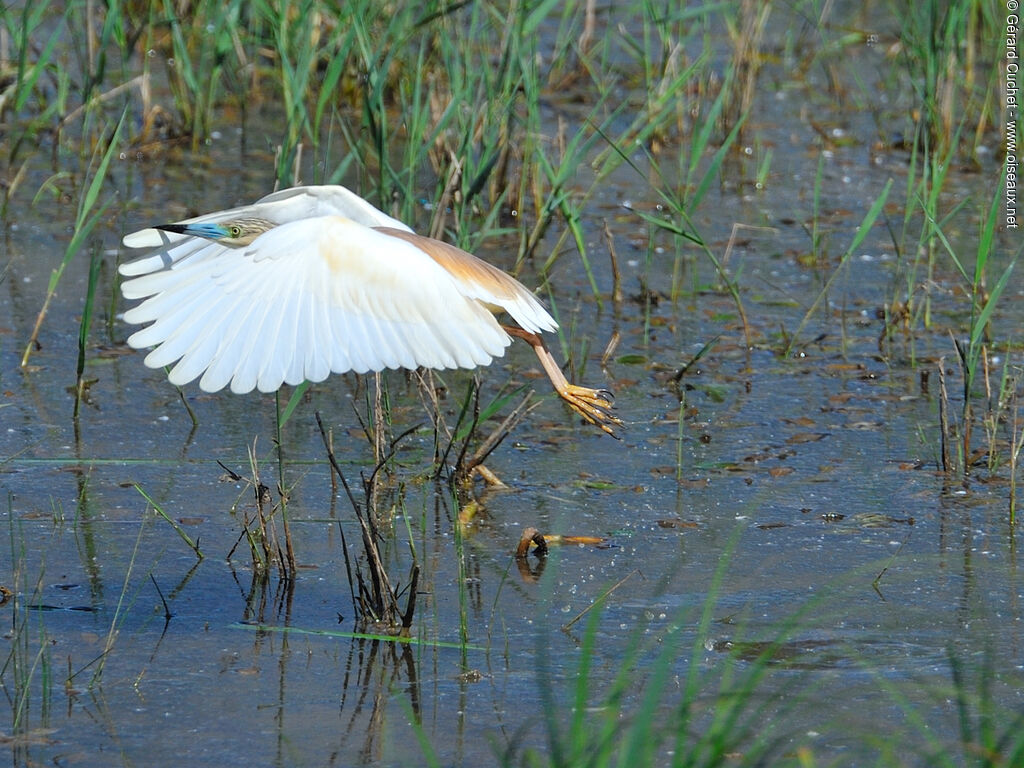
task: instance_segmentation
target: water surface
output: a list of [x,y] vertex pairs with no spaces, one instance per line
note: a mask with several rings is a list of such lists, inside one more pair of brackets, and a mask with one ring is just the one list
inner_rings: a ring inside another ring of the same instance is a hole
[[[638,701],[661,649],[675,646],[661,711],[680,700],[689,675],[707,675],[699,698],[712,711],[723,669],[748,669],[765,643],[782,638],[782,646],[751,702],[787,747],[807,744],[822,763],[870,760],[898,736],[897,762],[913,766],[932,739],[955,750],[959,740],[950,658],[963,665],[972,698],[987,663],[996,671],[990,698],[1003,713],[1021,710],[1020,590],[1006,468],[978,465],[967,477],[940,472],[938,366],[944,364],[955,404],[960,380],[950,334],[964,336],[970,309],[959,274],[943,260],[919,289],[931,292],[934,326],[883,340],[881,313],[907,274],[883,221],[843,266],[839,258],[888,180],[905,187],[907,152],[875,149],[876,119],[820,96],[813,76],[797,83],[769,66],[751,125],[775,153],[765,190],[724,177],[693,222],[721,259],[737,224],[746,225],[727,257],[750,326],[746,337],[734,301],[705,257],[637,217],[660,202],[646,179],[624,166],[583,213],[592,258],[600,258],[606,223],[619,255],[625,300],[613,303],[608,264],[596,264],[599,304],[578,259],[561,258],[549,282],[570,351],[588,345],[583,381],[614,390],[626,429],[620,442],[577,422],[549,392],[524,344],[479,375],[486,398],[506,385],[531,384],[542,401],[487,462],[509,488],[474,490],[481,508],[457,533],[459,505],[447,485],[428,481],[433,435],[425,425],[404,440],[388,485],[385,554],[394,581],[406,583],[413,556],[422,569],[412,646],[356,639],[341,533],[356,559],[358,535],[351,507],[332,487],[314,411],[333,427],[336,451],[351,481],[373,466],[355,411],[365,415],[368,381],[339,375],[311,388],[282,434],[290,515],[300,569],[292,585],[256,579],[240,532],[254,509],[251,490],[218,465],[247,477],[253,440],[265,483],[277,485],[274,395],[184,392],[199,421],[194,428],[174,389],[121,343],[128,333],[113,286],[120,234],[146,225],[254,200],[269,191],[270,163],[226,128],[201,152],[120,160],[112,182],[120,196],[95,240],[104,253],[99,309],[88,352],[89,398],[77,423],[71,420],[78,326],[89,258],[71,262],[26,370],[18,366],[52,271],[70,235],[72,204],[46,199],[12,205],[5,228],[6,274],[0,286],[0,469],[9,555],[0,558],[0,582],[18,594],[7,606],[9,661],[2,680],[12,702],[19,678],[31,680],[13,749],[13,763],[192,765],[407,765],[424,763],[427,748],[445,765],[493,761],[496,752],[546,751],[548,723],[569,721],[583,645],[590,657],[589,703],[599,718],[605,694],[628,658]],[[525,528],[605,538],[605,546],[562,546],[520,568],[511,555]],[[947,194],[980,215],[992,193],[993,167],[951,169]],[[396,433],[428,421],[414,382],[402,373],[386,375]],[[991,323],[1000,346],[1024,325],[1021,282],[1011,284]],[[945,233],[963,255],[975,252],[979,216],[967,212]],[[993,346],[992,376],[1021,376],[1020,349]],[[197,542],[207,557],[200,562],[135,488],[140,487]],[[473,374],[447,372],[447,414],[453,421]],[[846,64],[869,80],[883,67],[882,52],[866,47]],[[809,223],[816,217],[825,234],[824,257],[810,260]],[[479,254],[508,269],[515,255],[493,243]],[[819,125],[837,126],[851,140],[823,145]],[[884,219],[900,226],[902,194],[892,193]],[[551,100],[550,117],[574,120],[572,105]],[[565,627],[617,584],[599,610]],[[711,600],[713,623],[700,633],[700,613]],[[616,333],[621,342],[603,366],[601,354]],[[1000,232],[1001,259],[1017,246]],[[40,184],[47,171],[38,167],[23,185]],[[819,309],[801,324],[831,278]],[[675,380],[706,344],[710,350]],[[812,203],[821,162],[820,200]],[[519,277],[537,282],[532,264]],[[780,354],[797,332],[792,356]]]

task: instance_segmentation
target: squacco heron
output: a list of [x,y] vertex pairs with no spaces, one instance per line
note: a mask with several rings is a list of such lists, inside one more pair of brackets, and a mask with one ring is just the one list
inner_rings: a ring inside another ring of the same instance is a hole
[[[621,421],[613,415],[611,393],[570,384],[539,335],[558,326],[533,293],[509,275],[473,255],[441,241],[418,235],[342,186],[305,186],[278,191],[250,205],[138,231],[123,237],[125,247],[152,249],[145,257],[120,265],[124,298],[144,300],[123,315],[127,323],[146,325],[127,339],[132,348],[152,348],[144,360],[149,368],[172,366],[168,380],[180,386],[199,378],[199,388],[213,393],[227,386],[235,393],[276,391],[283,383],[320,382],[332,373],[379,371],[386,368],[475,368],[503,355],[513,336],[529,342],[559,396],[587,421],[613,436]],[[494,314],[505,311],[517,325],[500,325]]]

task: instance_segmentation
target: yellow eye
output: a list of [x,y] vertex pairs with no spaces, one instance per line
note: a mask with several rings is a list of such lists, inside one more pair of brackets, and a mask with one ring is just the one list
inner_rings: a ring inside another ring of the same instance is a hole
[[234,239],[241,237],[242,233],[242,228],[238,225],[231,225],[228,229],[230,237]]

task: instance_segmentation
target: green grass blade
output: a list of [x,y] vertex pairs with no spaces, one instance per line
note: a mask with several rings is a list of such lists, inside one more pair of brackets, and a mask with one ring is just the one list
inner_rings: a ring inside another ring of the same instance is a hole
[[304,381],[294,388],[287,404],[281,413],[279,424],[283,427],[303,398],[310,385],[309,381]]
[[851,256],[864,240],[880,214],[887,199],[894,182],[890,178],[863,220],[835,270],[829,278],[815,300],[790,338],[784,353],[787,357],[791,355],[799,337],[814,313],[830,290],[835,280]]
[[204,557],[196,542],[194,542],[183,529],[181,525],[171,518],[142,488],[137,483],[132,485],[147,502],[165,521],[169,523],[182,540],[190,547],[197,557],[201,561]]

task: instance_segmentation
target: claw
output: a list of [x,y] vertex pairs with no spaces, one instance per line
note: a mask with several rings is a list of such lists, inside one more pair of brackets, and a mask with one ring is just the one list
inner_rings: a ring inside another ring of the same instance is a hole
[[609,435],[617,439],[621,439],[614,429],[623,425],[622,421],[612,414],[614,406],[612,393],[606,390],[598,390],[575,385],[569,384],[557,393],[566,401],[568,405],[588,422],[600,428]]
[[619,440],[614,428],[623,426],[623,422],[611,413],[614,406],[614,396],[611,391],[604,389],[594,389],[570,384],[541,338],[537,333],[529,332],[517,327],[501,326],[511,335],[522,339],[531,345],[550,380],[555,390],[563,400],[587,422],[600,428],[606,433]]

